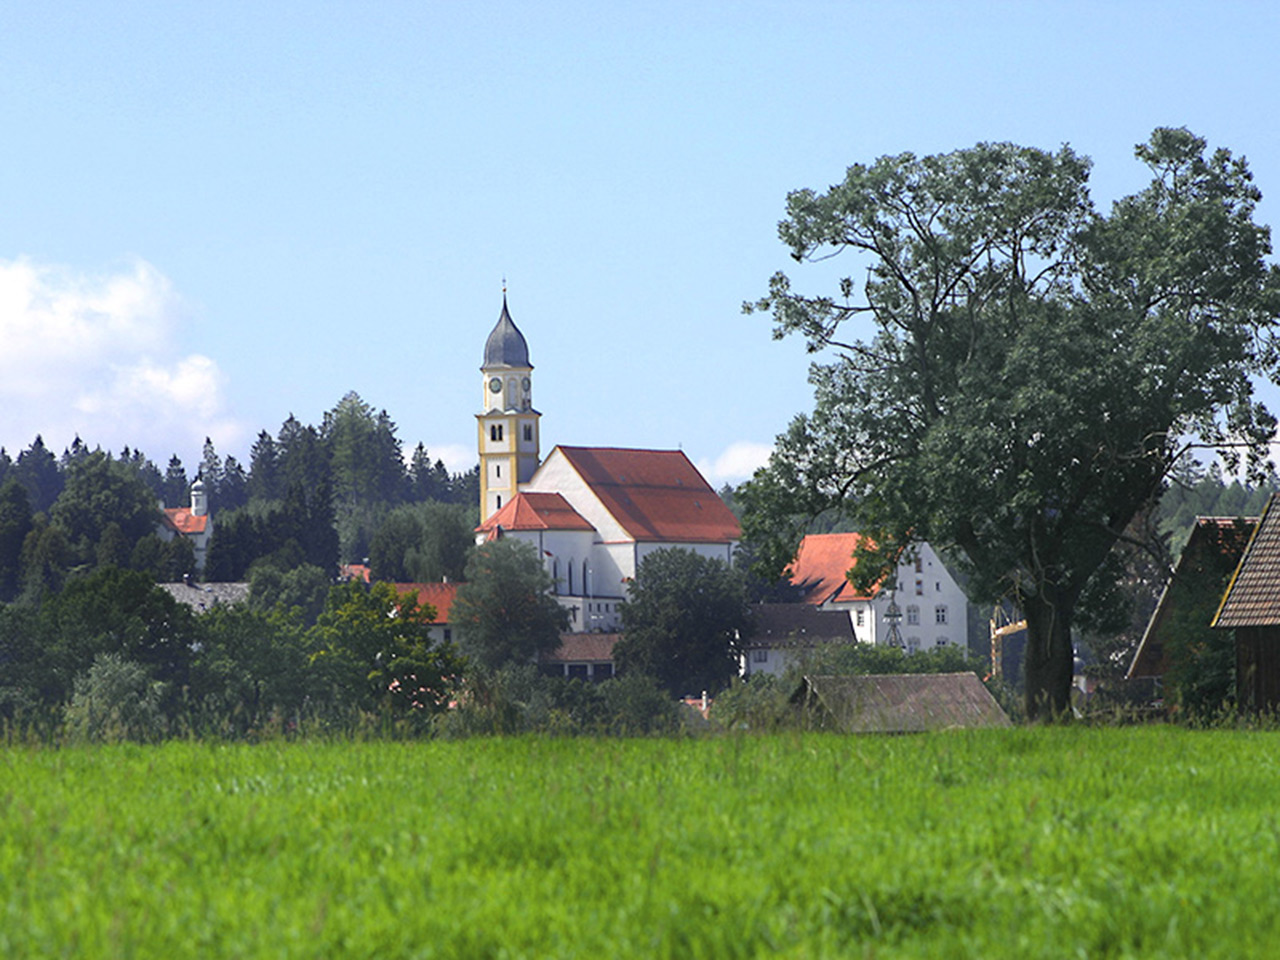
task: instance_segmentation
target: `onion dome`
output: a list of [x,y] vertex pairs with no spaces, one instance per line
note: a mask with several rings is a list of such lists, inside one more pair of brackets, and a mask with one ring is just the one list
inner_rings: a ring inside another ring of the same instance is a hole
[[528,353],[528,347],[524,337],[511,319],[504,294],[503,307],[498,321],[485,344],[483,369],[498,367],[531,368]]

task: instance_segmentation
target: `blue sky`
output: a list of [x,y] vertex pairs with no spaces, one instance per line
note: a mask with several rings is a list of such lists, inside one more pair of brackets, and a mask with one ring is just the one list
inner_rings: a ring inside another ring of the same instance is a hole
[[[1102,206],[1146,181],[1131,151],[1156,125],[1182,125],[1248,158],[1264,196],[1280,195],[1280,125],[1275,120],[1280,7],[1265,3],[374,3],[12,3],[0,15],[0,443],[15,453],[40,433],[59,451],[76,436],[111,449],[137,445],[162,466],[174,451],[193,468],[204,436],[243,460],[260,428],[275,433],[290,412],[313,424],[350,389],[394,418],[407,451],[420,441],[457,470],[472,464],[483,341],[499,314],[504,276],[512,314],[529,341],[545,448],[557,443],[684,449],[715,483],[741,481],[810,397],[802,344],[772,341],[768,319],[740,314],[778,268],[813,292],[829,290],[832,267],[794,268],[775,235],[787,191],[836,183],[847,165],[902,151],[930,154],[997,139],[1054,149],[1065,141],[1094,159],[1093,197]],[[1280,203],[1264,198],[1259,219],[1280,224]]]

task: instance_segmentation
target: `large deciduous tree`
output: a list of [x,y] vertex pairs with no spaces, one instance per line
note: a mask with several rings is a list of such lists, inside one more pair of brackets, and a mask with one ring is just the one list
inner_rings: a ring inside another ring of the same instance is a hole
[[1116,202],[1108,216],[1094,212],[1087,190],[1090,162],[1066,147],[1054,153],[997,143],[920,159],[908,153],[849,168],[844,181],[824,192],[792,192],[779,236],[801,263],[850,252],[868,272],[861,285],[847,275],[834,295],[804,296],[779,272],[766,296],[746,309],[772,312],[777,337],[796,333],[825,358],[810,369],[817,400],[813,414],[799,416],[779,439],[774,457],[745,490],[748,536],[775,539],[774,561],[790,553],[796,517],[836,507],[874,533],[883,559],[912,538],[957,548],[977,589],[987,596],[1011,595],[1028,619],[1027,709],[1032,718],[1066,711],[1072,670],[1071,630],[1082,594],[1137,514],[1158,497],[1167,474],[1193,443],[1209,444],[1231,462],[1261,469],[1276,420],[1253,399],[1251,377],[1271,370],[1276,359],[1271,336],[1280,306],[1278,271],[1263,260],[1270,252],[1269,230],[1252,221],[1259,194],[1245,163],[1182,129],[1159,129],[1135,153],[1155,174],[1147,189]]
[[614,651],[622,671],[649,675],[675,696],[722,689],[737,672],[742,643],[748,629],[748,607],[745,583],[740,574],[718,559],[704,557],[687,549],[669,548],[652,552],[642,560],[621,611],[625,635]]
[[398,595],[390,583],[363,584],[355,581],[332,587],[317,623],[305,635],[311,650],[311,668],[319,682],[330,689],[336,702],[371,712],[384,706],[402,714],[420,711],[424,717],[444,709],[463,665],[450,642],[433,642],[429,633],[435,610],[429,605],[420,605],[413,594]]

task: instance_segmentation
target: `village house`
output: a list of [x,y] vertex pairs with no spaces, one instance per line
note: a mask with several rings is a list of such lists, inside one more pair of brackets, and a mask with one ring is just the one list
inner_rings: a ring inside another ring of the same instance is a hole
[[163,541],[168,542],[177,537],[184,537],[190,541],[193,548],[195,568],[198,574],[204,570],[207,557],[208,547],[213,531],[213,518],[208,514],[206,489],[203,480],[198,477],[191,487],[191,502],[189,507],[161,507],[161,520],[157,533]]
[[823,610],[844,612],[850,619],[855,639],[865,644],[902,646],[909,653],[956,645],[968,649],[968,598],[930,544],[916,543],[902,555],[895,575],[866,591],[857,590],[847,577],[854,564],[853,556],[862,535],[854,533],[809,534],[802,541],[788,572],[791,582],[801,593],[801,602]]
[[848,644],[856,642],[851,620],[846,611],[823,609],[814,605],[798,603],[770,603],[754,605],[752,609],[752,633],[744,644],[740,672],[743,677],[762,674],[779,676],[806,655],[828,644]]

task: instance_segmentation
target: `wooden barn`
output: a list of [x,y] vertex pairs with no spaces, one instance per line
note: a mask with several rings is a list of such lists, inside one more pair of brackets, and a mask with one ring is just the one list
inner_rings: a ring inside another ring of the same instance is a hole
[[1145,630],[1126,675],[1126,681],[1147,680],[1161,681],[1168,670],[1170,647],[1180,632],[1184,637],[1202,635],[1211,629],[1210,624],[1221,603],[1224,592],[1238,566],[1258,521],[1256,517],[1197,517],[1188,539]]
[[812,727],[847,733],[908,733],[953,728],[1010,727],[1009,718],[974,673],[831,676],[806,676],[791,697],[792,704],[804,712]]
[[1216,629],[1231,629],[1235,630],[1237,698],[1241,709],[1270,712],[1280,709],[1280,508],[1274,493],[1265,508],[1224,595],[1212,625]]

